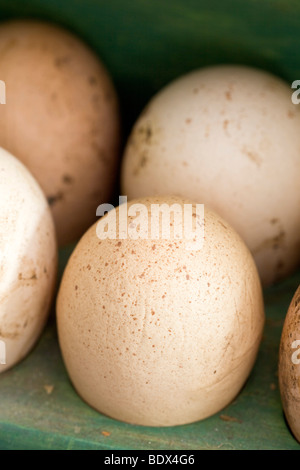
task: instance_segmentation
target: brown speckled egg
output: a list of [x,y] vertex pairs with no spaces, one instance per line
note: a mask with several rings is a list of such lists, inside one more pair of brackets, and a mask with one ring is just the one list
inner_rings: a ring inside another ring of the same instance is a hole
[[[167,426],[183,424],[203,419],[219,411],[236,397],[253,367],[262,335],[264,314],[261,285],[253,258],[240,237],[223,219],[206,207],[204,213],[204,241],[201,249],[192,249],[187,233],[177,238],[173,228],[176,220],[174,213],[169,220],[170,238],[163,238],[163,218],[157,227],[152,221],[151,205],[174,204],[181,211],[185,204],[193,204],[188,200],[172,197],[132,200],[128,205],[128,217],[125,204],[112,210],[88,230],[75,249],[64,272],[57,303],[57,319],[60,345],[69,376],[80,396],[90,405],[101,412],[119,420],[142,425]],[[128,231],[121,230],[119,224],[120,209],[125,212]],[[201,223],[194,204],[193,217]],[[115,221],[117,238],[112,240]],[[134,227],[141,238],[134,237]],[[145,239],[147,226],[149,239]]]
[[264,286],[284,278],[300,264],[300,193],[298,189],[300,177],[300,107],[292,103],[292,91],[289,84],[267,72],[248,67],[227,65],[210,67],[196,70],[170,83],[153,98],[137,120],[126,147],[122,169],[122,190],[130,199],[167,193],[189,198],[205,203],[227,220],[243,238],[253,255]]
[[54,225],[51,212],[44,195],[38,184],[21,162],[0,147],[0,373],[10,368],[22,360],[29,352],[38,340],[46,322],[54,292],[57,268],[57,249]]
[[110,76],[98,57],[78,37],[58,26],[39,21],[29,20],[14,20],[0,24],[0,61],[1,79],[6,83],[6,105],[1,107],[0,118],[0,144],[23,162],[38,181],[46,195],[54,216],[59,245],[75,241],[96,221],[95,211],[98,205],[109,200],[114,189],[118,164],[119,134],[119,113],[116,93]]
[[279,378],[280,390],[283,407],[287,421],[293,434],[300,443],[300,285],[290,304],[283,328],[280,345],[279,366]]

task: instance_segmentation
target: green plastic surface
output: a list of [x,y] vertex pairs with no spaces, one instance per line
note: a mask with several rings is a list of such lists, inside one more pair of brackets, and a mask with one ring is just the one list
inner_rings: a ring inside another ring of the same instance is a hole
[[[150,97],[170,80],[194,68],[217,63],[241,63],[261,67],[271,71],[291,82],[300,78],[300,2],[293,0],[132,0],[127,2],[123,0],[44,0],[14,1],[0,0],[0,19],[20,16],[41,18],[57,22],[71,29],[93,47],[108,67],[119,93],[122,111],[125,141],[132,124]],[[264,337],[255,367],[244,389],[233,403],[220,413],[202,422],[171,428],[147,428],[130,425],[113,420],[94,411],[79,398],[69,381],[61,357],[57,341],[54,310],[41,339],[29,356],[15,368],[0,375],[0,449],[280,449],[300,449],[299,445],[292,436],[283,416],[278,386],[277,367],[280,336],[287,308],[300,281],[300,271],[286,281],[265,291],[266,314],[267,318]],[[67,248],[60,253],[60,273],[71,251]]]

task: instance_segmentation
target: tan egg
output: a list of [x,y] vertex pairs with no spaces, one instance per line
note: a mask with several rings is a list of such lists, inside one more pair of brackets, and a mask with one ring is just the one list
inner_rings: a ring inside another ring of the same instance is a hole
[[283,329],[280,344],[279,367],[279,378],[280,390],[283,407],[287,421],[296,439],[300,442],[300,285],[292,300],[288,310]]
[[[201,234],[190,221],[196,219],[198,228],[203,227],[202,216],[195,204],[181,198],[163,198],[146,198],[129,202],[127,215],[126,203],[112,210],[88,230],[74,250],[64,273],[57,301],[57,316],[59,340],[64,360],[71,380],[80,396],[95,409],[118,420],[141,425],[160,426],[172,426],[201,420],[219,411],[235,398],[247,379],[255,361],[263,330],[264,312],[260,281],[253,259],[244,243],[232,228],[215,213],[205,207],[204,230],[205,239],[201,248]],[[193,209],[188,216],[183,216],[184,204]],[[161,210],[160,223],[155,215]]]
[[288,84],[266,72],[243,66],[215,66],[194,71],[170,83],[153,98],[135,124],[125,150],[122,172],[122,192],[133,198],[171,193],[203,202],[217,212],[234,227],[244,240],[255,258],[262,281],[265,286],[283,278],[293,271],[300,262],[300,193],[298,189],[300,176],[300,107],[292,103],[292,90]]
[[118,163],[119,133],[119,114],[116,93],[107,71],[93,52],[77,37],[57,26],[37,21],[18,20],[2,23],[0,27],[0,61],[1,79],[6,83],[6,105],[1,107],[0,118],[0,145],[10,151],[26,165],[40,184],[46,195],[53,212],[60,246],[77,240],[96,219],[95,212],[98,205],[109,200],[113,191]]
[[9,369],[25,357],[39,338],[45,324],[54,292],[57,267],[57,250],[54,225],[50,209],[43,193],[38,184],[21,162],[4,150],[0,148],[0,372]]

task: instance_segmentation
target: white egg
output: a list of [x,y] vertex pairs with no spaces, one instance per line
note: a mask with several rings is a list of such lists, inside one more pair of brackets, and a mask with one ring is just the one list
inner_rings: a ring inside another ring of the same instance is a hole
[[0,351],[0,372],[10,368],[26,356],[38,339],[46,321],[54,291],[57,263],[57,251],[54,225],[47,201],[39,186],[29,172],[20,161],[4,150],[0,148]]
[[122,192],[132,198],[154,195],[173,194],[187,197],[210,206],[234,227],[245,241],[254,256],[264,285],[268,285],[288,275],[300,262],[300,107],[292,103],[292,91],[288,84],[266,72],[243,66],[216,66],[197,70],[170,83],[153,98],[137,121],[128,142],[125,152],[122,170]]

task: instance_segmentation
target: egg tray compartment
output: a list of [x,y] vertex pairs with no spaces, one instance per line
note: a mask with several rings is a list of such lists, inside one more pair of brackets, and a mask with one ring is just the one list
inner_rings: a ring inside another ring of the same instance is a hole
[[[32,17],[56,22],[68,28],[91,45],[104,61],[114,80],[120,99],[125,140],[136,118],[150,98],[162,87],[173,79],[195,68],[212,64],[235,63],[260,67],[276,74],[291,83],[300,77],[300,6],[295,0],[248,0],[244,2],[237,0],[150,0],[132,0],[128,3],[121,0],[64,0],[37,0],[29,2],[0,0],[0,20],[18,17]],[[265,290],[266,323],[263,339],[255,366],[247,383],[237,398],[229,406],[212,417],[200,422],[178,427],[154,428],[135,426],[113,420],[97,412],[84,403],[73,389],[65,370],[58,345],[54,310],[39,342],[26,359],[18,365],[0,376],[0,449],[223,449],[300,449],[299,445],[292,436],[284,418],[278,386],[277,368],[280,337],[285,316],[292,297],[300,282],[300,271],[281,283]],[[68,247],[60,252],[60,275],[71,251]]]
[[[0,450],[7,449],[126,449],[175,450],[218,449],[227,450],[266,449],[299,450],[300,446],[293,437],[288,427],[283,414],[278,385],[278,357],[280,338],[284,320],[291,299],[300,282],[300,270],[288,279],[275,286],[265,289],[266,322],[263,338],[255,366],[244,388],[232,403],[215,415],[205,420],[182,426],[156,428],[131,425],[107,417],[90,408],[76,393],[67,375],[62,359],[58,343],[54,308],[52,311],[46,328],[39,342],[26,359],[12,369],[0,375]],[[60,277],[73,247],[69,247],[60,251]]]

